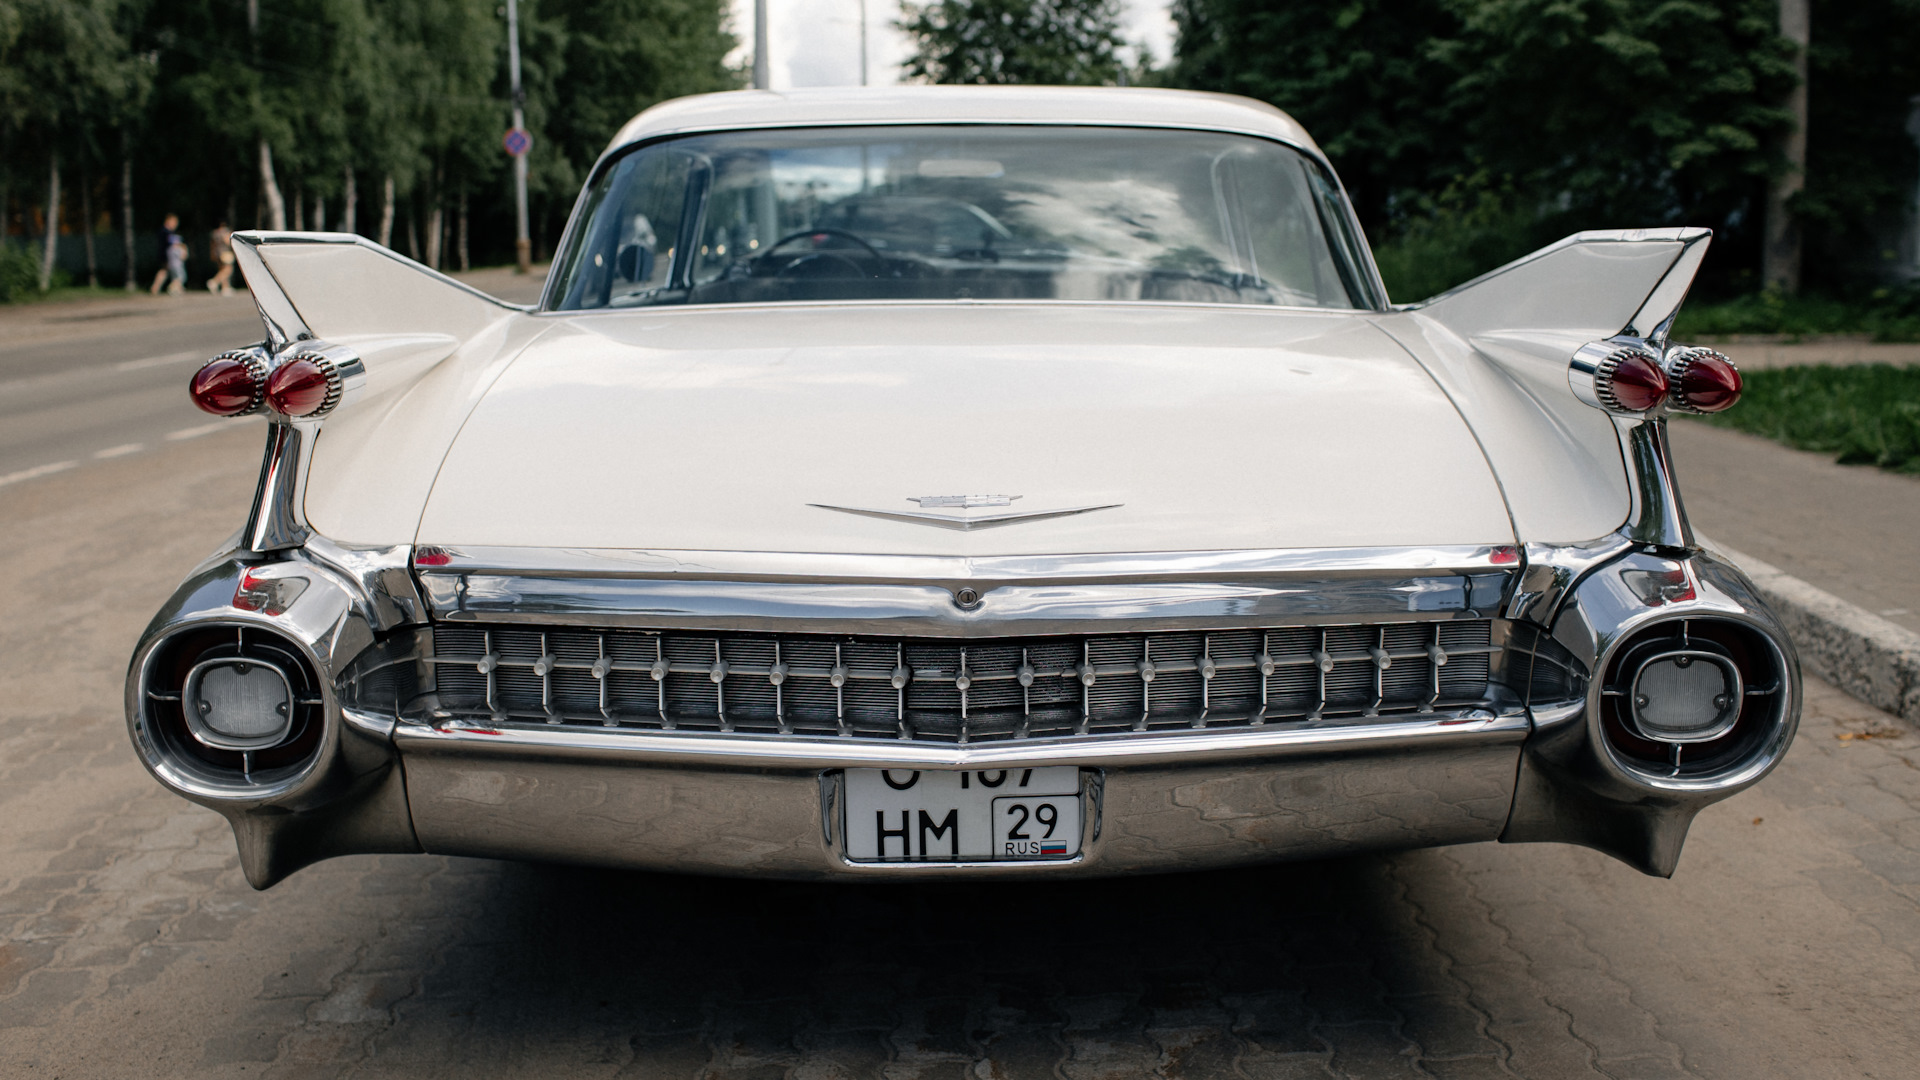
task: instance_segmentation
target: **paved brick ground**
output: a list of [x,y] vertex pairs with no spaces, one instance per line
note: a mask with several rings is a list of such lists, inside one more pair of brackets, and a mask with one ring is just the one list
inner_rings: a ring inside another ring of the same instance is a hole
[[258,459],[252,431],[219,436],[0,490],[0,830],[0,1077],[1061,1077],[1770,1077],[1912,1077],[1920,1060],[1920,739],[1881,714],[1815,685],[1800,742],[1775,777],[1701,816],[1674,881],[1652,880],[1592,852],[1554,846],[1470,846],[1213,875],[1037,886],[834,888],[641,876],[422,856],[340,859],[311,868],[263,894],[243,884],[223,822],[161,791],[134,763],[119,714],[120,677],[135,634],[181,573],[231,526]]

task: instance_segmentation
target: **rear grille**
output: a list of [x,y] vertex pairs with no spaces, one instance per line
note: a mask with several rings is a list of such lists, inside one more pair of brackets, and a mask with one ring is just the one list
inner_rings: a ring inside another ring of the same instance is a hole
[[645,729],[914,739],[961,742],[1134,731],[1245,727],[1280,721],[1427,712],[1482,703],[1488,698],[1493,645],[1490,619],[1435,622],[1023,638],[980,641],[459,625],[436,625],[432,663],[440,711],[445,715]]

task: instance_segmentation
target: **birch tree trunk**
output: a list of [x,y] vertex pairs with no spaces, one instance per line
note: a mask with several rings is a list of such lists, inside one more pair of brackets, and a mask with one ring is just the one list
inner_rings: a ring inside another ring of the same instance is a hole
[[1763,280],[1766,288],[1786,294],[1796,293],[1800,287],[1803,241],[1801,225],[1788,202],[1804,189],[1807,145],[1808,105],[1808,49],[1810,42],[1810,0],[1779,0],[1780,35],[1795,44],[1794,62],[1797,81],[1786,103],[1793,116],[1793,127],[1783,140],[1782,149],[1788,169],[1771,183],[1766,205]]
[[261,191],[267,206],[267,228],[277,231],[284,231],[287,227],[285,203],[275,179],[271,150],[267,140],[263,137],[258,140],[258,165]]
[[314,231],[326,231],[326,216],[325,201],[323,195],[316,193],[313,199],[313,205],[312,222]]
[[382,209],[377,239],[379,244],[385,247],[391,247],[392,230],[395,212],[395,191],[393,178],[389,175],[383,179],[383,188]]
[[441,268],[444,232],[444,189],[442,168],[436,164],[431,175],[428,199],[429,207],[426,219],[426,264],[437,271]]
[[87,274],[88,288],[98,287],[98,282],[93,211],[92,213],[90,174],[83,165],[80,174],[81,200],[81,219]]
[[135,246],[135,235],[133,219],[132,170],[130,147],[130,139],[124,128],[122,134],[121,217],[125,263],[125,291],[132,292],[136,289]]
[[441,269],[443,210],[440,204],[436,199],[428,213],[425,230],[427,246],[425,263],[435,270]]
[[60,179],[58,155],[55,150],[50,156],[50,174],[43,253],[38,285],[40,292],[47,292],[50,288],[56,255],[60,204]]
[[353,166],[349,162],[344,166],[343,177],[344,193],[341,224],[341,231],[349,233],[357,232],[357,191]]
[[293,231],[306,231],[305,224],[303,192],[297,183],[293,189],[292,205],[293,209]]

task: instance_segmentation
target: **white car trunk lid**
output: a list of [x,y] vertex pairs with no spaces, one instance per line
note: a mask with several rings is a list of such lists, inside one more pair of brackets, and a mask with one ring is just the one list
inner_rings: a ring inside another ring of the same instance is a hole
[[[1514,536],[1499,490],[1469,429],[1425,372],[1363,315],[1160,305],[862,305],[666,310],[574,316],[530,347],[495,383],[454,440],[425,508],[418,539],[433,544],[974,555],[1505,543]],[[963,530],[821,507],[965,518],[1106,506],[1110,508]],[[1009,505],[926,509],[912,499],[929,496],[1018,496]]]

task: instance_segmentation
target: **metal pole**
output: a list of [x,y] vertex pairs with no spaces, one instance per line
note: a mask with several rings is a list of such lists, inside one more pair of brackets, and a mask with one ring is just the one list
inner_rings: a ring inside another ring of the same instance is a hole
[[[860,59],[860,86],[868,86],[868,39],[867,6],[866,0],[860,0],[860,17],[859,21],[860,43],[859,55]],[[863,186],[866,179],[863,174]]]
[[[527,191],[527,154],[514,155],[513,165],[516,207],[516,239],[517,273],[529,274],[531,266],[531,251]],[[512,127],[517,130],[524,129],[524,92],[522,88],[517,26],[517,0],[507,0],[510,79],[512,103]]]
[[767,12],[767,0],[755,0],[754,15],[754,37],[753,88],[763,90],[770,89],[768,45]]

